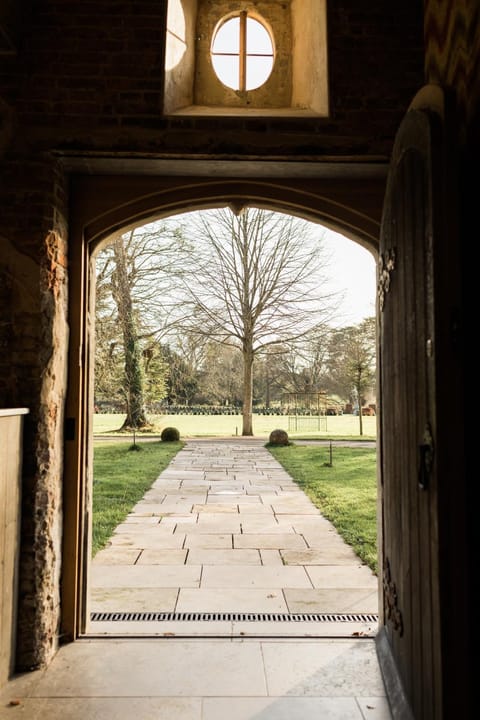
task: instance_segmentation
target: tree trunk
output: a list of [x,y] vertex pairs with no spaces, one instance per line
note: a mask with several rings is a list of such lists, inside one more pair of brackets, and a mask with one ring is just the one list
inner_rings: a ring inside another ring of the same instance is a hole
[[267,351],[265,358],[265,408],[269,410],[271,401],[270,398],[270,374],[269,359],[269,355]]
[[127,323],[124,329],[125,355],[125,371],[126,385],[127,407],[127,415],[123,427],[126,428],[141,428],[148,425],[144,406],[143,383],[143,375],[141,365],[141,359],[135,331],[133,324]]
[[253,404],[253,366],[254,354],[250,343],[245,343],[243,353],[244,374],[243,391],[242,436],[253,436],[252,406]]
[[148,425],[144,403],[144,390],[143,375],[138,338],[128,277],[128,271],[123,240],[120,236],[114,243],[114,254],[116,266],[113,285],[113,294],[116,303],[123,336],[125,359],[125,389],[127,409],[127,415],[122,428],[141,428]]
[[357,388],[358,403],[359,419],[359,432],[360,436],[363,436],[363,423],[362,402],[362,397],[360,383]]

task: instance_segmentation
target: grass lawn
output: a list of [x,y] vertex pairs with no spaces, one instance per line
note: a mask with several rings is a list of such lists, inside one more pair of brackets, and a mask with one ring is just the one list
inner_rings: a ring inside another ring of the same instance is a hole
[[131,450],[132,442],[96,443],[94,453],[92,555],[105,546],[115,527],[124,520],[133,507],[143,496],[161,472],[165,469],[176,454],[183,446],[183,442],[137,442],[136,446],[139,450]]
[[378,575],[377,544],[377,500],[376,455],[375,449],[334,447],[332,454],[332,467],[327,466],[330,461],[329,448],[324,446],[302,446],[293,444],[289,446],[268,448],[274,457],[278,460],[326,518],[332,522],[338,532],[357,554],[374,572]]
[[[297,429],[289,429],[289,420],[287,416],[265,416],[255,414],[253,418],[253,428],[255,436],[267,438],[273,429],[285,429],[292,440],[301,438],[316,439],[356,439],[371,440],[376,438],[376,417],[363,416],[363,435],[359,436],[359,417],[352,415],[330,416],[321,418],[319,429],[315,417],[299,417],[296,423]],[[241,435],[242,419],[240,415],[152,415],[148,418],[154,427],[146,434],[159,434],[164,427],[171,426],[178,428],[182,437],[223,436],[230,437]],[[96,413],[93,417],[93,435],[117,434],[126,416],[119,414],[108,414]]]

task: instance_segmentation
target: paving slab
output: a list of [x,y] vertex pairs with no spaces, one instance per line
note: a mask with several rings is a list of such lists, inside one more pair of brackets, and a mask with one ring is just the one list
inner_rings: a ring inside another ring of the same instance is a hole
[[152,515],[145,517],[145,515],[137,514],[132,513],[127,516],[122,524],[139,524],[146,525],[150,524],[154,525],[159,523],[161,519],[160,517]]
[[205,566],[202,573],[201,588],[311,588],[312,584],[304,567],[277,565],[266,566],[250,567],[247,574],[242,567],[234,566]]
[[233,548],[233,538],[232,534],[217,534],[201,533],[197,534],[193,533],[186,535],[184,546],[188,548]]
[[[65,646],[64,650],[71,648],[70,652],[59,653],[52,661],[51,670],[40,679],[32,694],[37,697],[68,697],[80,694],[85,697],[95,697],[109,695],[126,698],[143,696],[158,697],[181,696],[192,697],[206,695],[221,697],[241,695],[247,693],[262,696],[267,696],[261,649],[259,645],[247,643],[241,644],[187,641],[171,643],[152,643],[130,640],[128,645],[118,642],[103,643],[101,652],[93,645],[94,641],[77,648],[76,644]],[[76,671],[72,673],[72,661],[74,657]]]
[[[322,654],[318,652],[317,642],[306,642],[300,649],[297,644],[266,642],[262,645],[269,691],[274,695],[287,696],[329,696],[346,697],[354,688],[354,694],[361,696],[380,696],[384,694],[383,680],[377,662],[375,647],[369,643],[352,640],[347,640],[340,642],[326,641],[322,642]],[[357,670],[362,666],[362,672]]]
[[[133,547],[142,549],[149,548],[183,548],[185,541],[185,535],[172,533],[164,534],[149,534],[142,532],[130,533],[115,534],[110,538],[109,543],[111,546],[122,547]],[[95,559],[92,564],[95,565]]]
[[[125,588],[105,587],[103,588],[92,588],[90,595],[90,612],[174,612],[178,597],[178,588],[151,588],[135,587]],[[96,631],[96,623],[90,623],[90,631]],[[119,626],[112,623],[112,628],[116,633]]]
[[204,515],[197,523],[186,523],[182,521],[177,524],[175,528],[175,533],[182,533],[190,535],[195,534],[223,534],[228,533],[232,534],[241,532],[241,525],[238,512],[235,516],[219,515],[211,516],[206,519]]
[[279,550],[277,549],[272,549],[264,548],[259,550],[260,555],[262,563],[262,565],[279,565],[284,566],[285,564]]
[[110,546],[98,552],[95,557],[95,566],[104,565],[113,565],[117,564],[122,565],[134,565],[137,561],[142,553],[142,550],[138,548],[132,548],[116,547]]
[[248,515],[245,513],[241,518],[241,528],[242,534],[265,534],[280,533],[285,534],[285,532],[293,529],[286,526],[279,525],[271,515],[267,516],[263,514],[259,514],[255,517],[252,515]]
[[244,503],[240,501],[237,506],[238,507],[238,511],[241,515],[245,514],[252,515],[254,514],[267,515],[271,516],[273,512],[271,506],[263,504],[262,502],[256,504],[250,503]]
[[351,565],[358,561],[358,558],[351,547],[346,545],[337,547],[330,545],[326,545],[320,548],[315,547],[304,550],[280,550],[283,561],[286,565],[302,565],[306,566],[319,565],[342,565],[344,564]]
[[285,589],[284,594],[289,612],[293,614],[317,613],[376,613],[378,606],[378,592],[369,588],[347,588],[330,587],[320,589],[316,588],[299,590],[295,589]]
[[252,533],[236,535],[233,536],[234,548],[252,548],[291,549],[305,549],[307,546],[303,536],[293,533],[289,534],[284,532],[277,532],[273,533]]
[[234,565],[245,566],[266,564],[262,562],[263,556],[258,549],[233,549],[229,548],[225,549],[207,548],[190,548],[188,551],[187,563],[206,566],[211,565],[217,566]]
[[192,513],[205,514],[210,514],[214,515],[219,514],[226,514],[230,513],[239,514],[239,508],[236,503],[226,504],[217,504],[211,503],[207,505],[194,505],[192,509]]
[[319,588],[338,587],[345,588],[366,588],[375,589],[378,585],[377,579],[368,566],[359,563],[348,565],[324,565],[307,567],[306,570],[311,580],[314,587]]
[[[146,565],[124,566],[93,565],[91,569],[91,588],[141,587],[145,588],[149,587],[158,588],[199,587],[202,570],[201,566],[185,565]],[[297,569],[293,567],[289,570]]]
[[223,613],[289,613],[288,607],[281,589],[277,588],[267,588],[263,589],[255,588],[244,589],[240,588],[201,588],[197,589],[183,588],[179,592],[176,609],[177,612]]
[[[168,565],[181,566],[185,564],[188,551],[187,549],[147,549],[142,550],[137,560],[137,565]],[[196,563],[200,565],[202,563]]]

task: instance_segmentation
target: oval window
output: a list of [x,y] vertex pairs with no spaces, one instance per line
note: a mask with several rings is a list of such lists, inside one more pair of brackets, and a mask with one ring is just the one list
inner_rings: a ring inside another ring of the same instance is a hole
[[256,89],[265,83],[272,71],[274,60],[274,49],[271,35],[264,25],[256,19],[249,16],[246,11],[242,11],[239,15],[231,17],[221,24],[213,37],[211,49],[211,56],[213,67],[220,81],[225,85],[237,91],[244,91]]

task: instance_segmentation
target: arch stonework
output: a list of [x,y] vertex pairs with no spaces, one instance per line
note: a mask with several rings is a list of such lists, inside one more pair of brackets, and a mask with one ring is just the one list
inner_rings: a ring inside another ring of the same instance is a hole
[[94,242],[121,229],[166,216],[196,210],[229,205],[238,211],[243,206],[250,204],[298,216],[324,225],[351,238],[371,250],[375,250],[378,244],[382,203],[384,194],[386,168],[372,176],[344,177],[313,177],[288,179],[277,177],[256,179],[221,176],[211,177],[198,177],[92,176],[79,176],[73,179],[74,215],[86,241]]
[[228,177],[223,166],[211,177],[162,175],[158,176],[98,174],[72,176],[70,200],[71,216],[69,244],[69,318],[70,328],[69,351],[69,377],[66,410],[63,558],[68,558],[63,567],[62,604],[62,634],[73,641],[82,631],[88,612],[86,594],[87,550],[86,539],[88,522],[89,494],[88,469],[92,467],[93,452],[89,426],[93,405],[92,379],[91,312],[94,288],[92,252],[115,233],[159,218],[196,210],[229,205],[237,213],[247,204],[297,216],[325,226],[357,242],[376,255],[379,237],[386,171],[383,167],[353,173],[347,178],[329,170],[323,177],[311,177],[311,168],[297,169],[297,177],[256,177]]

